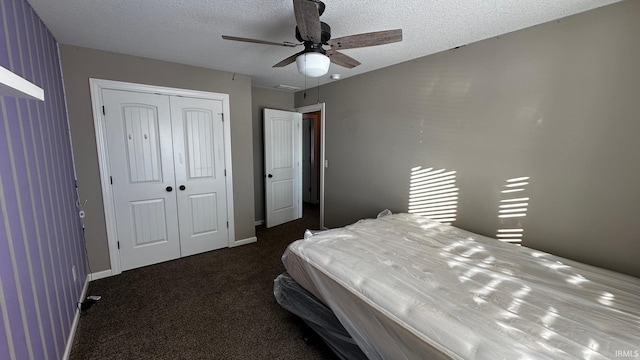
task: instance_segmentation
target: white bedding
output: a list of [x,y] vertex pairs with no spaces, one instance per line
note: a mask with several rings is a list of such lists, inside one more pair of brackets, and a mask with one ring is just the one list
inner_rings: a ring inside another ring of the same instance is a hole
[[640,279],[583,264],[524,247],[508,244],[410,214],[395,214],[376,219],[362,220],[352,225],[319,233],[291,244],[283,257],[286,269],[296,281],[328,305],[370,359],[440,359],[618,359],[640,354]]

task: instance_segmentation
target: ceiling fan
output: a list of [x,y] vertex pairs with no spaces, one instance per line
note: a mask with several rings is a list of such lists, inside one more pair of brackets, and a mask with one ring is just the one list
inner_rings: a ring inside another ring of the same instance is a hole
[[[373,46],[402,41],[402,29],[372,32],[353,35],[332,39],[330,26],[319,20],[325,9],[325,4],[319,0],[293,0],[294,13],[296,22],[295,36],[299,43],[289,42],[275,42],[256,39],[222,35],[223,39],[229,40],[290,47],[305,45],[303,50],[277,63],[272,67],[282,67],[296,62],[300,73],[312,77],[318,77],[327,73],[330,62],[348,68],[354,68],[362,63],[338,51],[340,50]],[[330,49],[324,49],[325,44]]]

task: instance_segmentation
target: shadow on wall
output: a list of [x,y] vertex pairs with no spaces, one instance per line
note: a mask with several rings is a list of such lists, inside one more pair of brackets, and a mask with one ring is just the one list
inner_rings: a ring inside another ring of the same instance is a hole
[[524,232],[524,227],[523,223],[527,213],[530,199],[527,195],[527,187],[530,177],[516,177],[507,180],[501,192],[501,199],[498,212],[501,228],[497,230],[497,237],[500,241],[512,243],[519,245],[522,241]]
[[455,222],[457,213],[459,194],[459,190],[456,186],[456,171],[447,171],[443,169],[423,168],[419,166],[411,169],[410,180],[408,212],[425,216],[445,224],[450,224]]
[[[456,221],[460,195],[460,191],[456,183],[457,172],[445,169],[423,168],[419,166],[411,169],[410,178],[408,212],[428,217],[439,222],[449,225]],[[496,234],[498,240],[519,245],[522,241],[524,233],[524,219],[527,214],[530,199],[527,194],[527,185],[529,185],[530,177],[514,177],[506,180],[500,191],[500,201],[497,211],[497,215],[499,222],[499,227]]]

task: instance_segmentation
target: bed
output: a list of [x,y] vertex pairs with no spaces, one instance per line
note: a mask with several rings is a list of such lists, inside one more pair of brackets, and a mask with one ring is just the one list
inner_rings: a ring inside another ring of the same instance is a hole
[[282,257],[287,272],[276,280],[275,292],[278,302],[313,325],[342,359],[402,359],[615,359],[640,356],[640,279],[573,261],[528,248],[505,243],[412,214],[391,214],[387,212],[374,219],[366,219],[345,227],[311,234],[291,244]]

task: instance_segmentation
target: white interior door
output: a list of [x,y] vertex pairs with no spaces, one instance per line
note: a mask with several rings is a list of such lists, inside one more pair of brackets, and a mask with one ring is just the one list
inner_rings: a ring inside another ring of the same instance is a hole
[[226,207],[225,161],[222,101],[183,97],[171,97],[171,104],[174,156],[180,236],[180,244],[182,256],[187,256],[228,246],[227,212]]
[[302,185],[301,148],[302,130],[301,126],[302,118],[302,113],[291,112],[269,109],[264,109],[265,184],[265,207],[266,227],[272,227],[302,217]]
[[168,96],[106,89],[102,91],[114,202],[122,270],[126,270],[173,259],[180,257],[180,249],[175,188],[171,120]]

